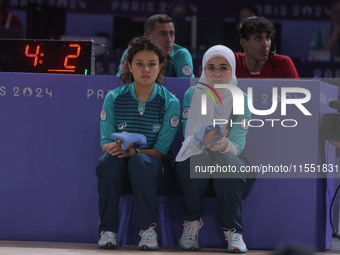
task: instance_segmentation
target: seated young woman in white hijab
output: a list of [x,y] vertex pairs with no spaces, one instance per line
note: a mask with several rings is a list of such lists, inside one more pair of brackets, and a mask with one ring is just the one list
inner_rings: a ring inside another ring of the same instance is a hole
[[[249,178],[239,171],[241,167],[247,165],[247,160],[242,154],[245,144],[245,140],[248,129],[248,120],[252,117],[247,105],[247,95],[243,92],[240,102],[244,104],[244,115],[233,115],[233,103],[232,86],[237,86],[237,79],[235,75],[235,60],[234,53],[227,47],[220,45],[216,45],[207,50],[203,57],[202,64],[203,70],[197,85],[187,90],[184,97],[183,112],[184,141],[176,159],[176,183],[180,193],[184,196],[183,212],[184,224],[183,232],[178,242],[180,248],[187,250],[199,250],[198,233],[203,224],[202,217],[204,205],[204,196],[212,193],[217,197],[222,213],[221,225],[223,233],[228,244],[226,252],[248,252],[242,237],[243,231],[243,225],[241,215],[241,202],[249,193],[256,178]],[[224,123],[218,125],[215,123]]]

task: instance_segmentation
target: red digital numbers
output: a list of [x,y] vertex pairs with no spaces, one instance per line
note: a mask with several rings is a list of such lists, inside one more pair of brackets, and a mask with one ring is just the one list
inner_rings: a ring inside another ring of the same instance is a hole
[[[30,58],[33,58],[34,60],[33,62],[33,66],[37,66],[38,62],[38,58],[39,56],[43,57],[44,55],[44,53],[40,53],[40,45],[37,45],[35,52],[36,53],[29,53],[30,46],[27,44],[25,48],[25,55]],[[41,60],[39,60],[39,64],[41,64],[44,62]]]
[[[78,44],[69,44],[68,46],[71,48],[75,50],[75,54],[70,54],[65,57],[64,61],[64,65],[65,69],[48,69],[48,72],[75,72],[76,66],[72,65],[68,62],[72,62],[71,60],[79,57],[81,50],[81,46]],[[30,49],[30,45],[28,43],[25,48],[25,56],[33,59],[33,66],[35,67],[39,64],[43,63],[42,59],[39,59],[39,57],[44,57],[44,53],[39,51],[41,48],[39,44],[35,46],[34,45],[35,49]]]
[[81,48],[79,44],[69,44],[69,47],[77,48],[76,53],[75,55],[67,55],[64,61],[64,67],[67,69],[74,69],[77,68],[73,65],[68,65],[68,63],[69,59],[73,59],[77,58],[80,54]]

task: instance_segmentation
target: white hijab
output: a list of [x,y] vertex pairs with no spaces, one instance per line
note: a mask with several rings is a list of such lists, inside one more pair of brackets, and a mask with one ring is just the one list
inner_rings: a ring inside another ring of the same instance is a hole
[[[202,73],[191,100],[190,108],[187,121],[185,133],[185,140],[182,144],[182,146],[176,158],[176,161],[183,161],[193,155],[197,155],[201,153],[203,149],[196,146],[194,142],[194,134],[199,131],[202,127],[208,123],[212,124],[214,119],[224,119],[229,120],[231,115],[233,101],[231,92],[227,89],[216,89],[218,96],[215,93],[210,87],[214,88],[214,84],[219,83],[226,83],[237,86],[237,79],[235,73],[235,57],[233,52],[228,47],[221,45],[217,45],[208,49],[204,55],[202,61]],[[210,79],[206,78],[204,71],[209,60],[215,57],[223,57],[228,61],[232,69],[232,75],[230,81],[223,79]],[[201,115],[202,102],[202,95],[205,95],[207,102],[207,115]],[[227,127],[227,124],[221,126],[221,132],[225,131]],[[206,91],[210,92],[216,101],[216,105],[211,97]],[[221,101],[217,98],[220,97]]]

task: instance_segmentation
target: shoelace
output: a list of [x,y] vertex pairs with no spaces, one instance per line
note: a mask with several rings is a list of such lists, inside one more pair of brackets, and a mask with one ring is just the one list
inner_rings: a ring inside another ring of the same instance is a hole
[[142,231],[139,232],[139,235],[143,238],[147,239],[152,240],[154,239],[155,233],[154,227],[150,227],[149,229]]
[[[224,230],[225,240],[227,241],[232,239],[232,236],[234,236],[233,242],[234,241],[240,241],[240,236],[237,232],[236,234],[236,229],[234,228],[230,229],[226,229]],[[233,234],[235,235],[232,235]]]
[[186,222],[182,225],[186,228],[186,239],[195,240],[197,239],[199,228],[200,230],[200,223],[192,222]]
[[237,232],[236,234],[235,232],[234,239],[233,241],[240,242],[240,236]]
[[106,231],[102,234],[103,239],[104,238],[113,238],[113,233]]

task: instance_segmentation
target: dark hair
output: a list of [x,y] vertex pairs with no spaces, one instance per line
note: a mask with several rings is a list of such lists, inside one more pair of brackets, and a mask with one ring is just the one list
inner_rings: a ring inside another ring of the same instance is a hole
[[[182,0],[177,0],[179,1],[174,1],[171,5],[170,12],[169,12],[170,14],[174,19],[179,18],[183,18],[187,16],[192,16],[191,11],[187,2]],[[176,13],[176,8],[178,7],[182,7],[184,9],[184,13]]]
[[273,23],[267,19],[263,17],[252,16],[245,19],[241,22],[238,24],[237,29],[238,33],[237,33],[239,38],[242,38],[248,40],[250,36],[254,34],[258,34],[267,33],[273,40],[275,33],[275,29]]
[[162,23],[173,23],[174,25],[174,20],[169,16],[165,14],[155,14],[157,15],[150,16],[146,21],[144,27],[144,32],[147,33],[151,34],[155,27],[155,23],[157,22]]
[[259,12],[258,8],[254,5],[244,5],[246,6],[241,6],[237,11],[237,15],[236,20],[238,23],[240,16],[240,14],[242,10],[248,10],[254,14],[253,16],[259,16]]
[[164,66],[166,65],[166,59],[163,54],[161,49],[157,42],[152,39],[148,37],[142,36],[144,37],[137,37],[133,39],[130,41],[128,50],[123,62],[123,71],[121,75],[120,74],[120,79],[125,83],[129,83],[134,81],[133,75],[131,73],[129,69],[128,64],[129,62],[131,65],[133,57],[139,52],[145,50],[153,51],[158,57],[159,59],[159,64],[161,65],[161,69],[157,77],[155,82],[158,84],[162,83]]

